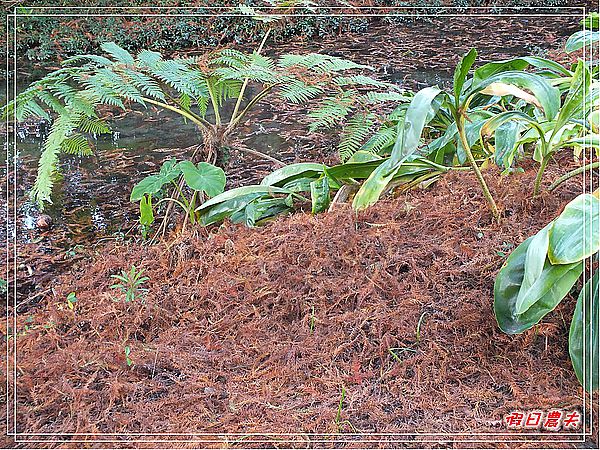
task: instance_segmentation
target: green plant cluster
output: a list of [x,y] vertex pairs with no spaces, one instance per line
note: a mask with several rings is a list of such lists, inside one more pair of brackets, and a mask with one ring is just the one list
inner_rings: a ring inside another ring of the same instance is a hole
[[[101,117],[100,107],[110,107],[130,111],[136,106],[162,108],[179,114],[196,125],[203,143],[205,159],[213,163],[218,161],[228,138],[251,110],[268,96],[275,93],[290,104],[308,104],[315,126],[338,124],[348,115],[363,117],[365,109],[377,103],[393,100],[405,100],[396,86],[355,72],[359,70],[373,70],[367,66],[324,54],[285,54],[275,60],[261,54],[261,49],[269,34],[267,30],[258,49],[251,53],[225,49],[197,57],[165,59],[158,52],[143,50],[134,55],[111,41],[101,45],[106,55],[79,55],[64,61],[63,67],[34,82],[3,109],[3,113],[21,122],[29,117],[53,119],[51,130],[44,143],[32,196],[38,203],[51,202],[52,188],[58,172],[59,156],[61,152],[83,156],[93,154],[93,137],[110,132],[109,124]],[[251,83],[256,90],[251,94],[248,87]]]
[[[569,203],[558,217],[537,233],[518,246],[511,254],[496,278],[494,289],[494,309],[499,326],[504,332],[512,334],[521,333],[535,326],[545,316],[557,307],[578,281],[584,269],[585,261],[600,252],[600,201],[597,190],[594,194],[582,194]],[[574,369],[579,380],[588,391],[597,390],[599,383],[598,361],[599,355],[599,271],[598,268],[580,292],[571,324],[569,339],[569,350]]]

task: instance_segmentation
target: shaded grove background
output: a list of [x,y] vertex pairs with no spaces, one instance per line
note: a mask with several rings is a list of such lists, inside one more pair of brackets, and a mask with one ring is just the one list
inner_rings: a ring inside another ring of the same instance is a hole
[[[209,18],[189,17],[128,17],[37,17],[19,18],[17,30],[17,52],[19,57],[39,62],[59,60],[74,54],[97,51],[100,42],[113,41],[130,50],[146,48],[160,51],[207,47],[230,44],[254,43],[260,24],[250,18],[214,17]],[[529,7],[586,6],[590,9],[597,8],[597,0],[358,0],[342,1],[336,0],[318,0],[313,3],[329,7],[343,7],[345,12],[352,12],[352,7],[383,7],[387,6],[436,7],[450,6],[455,7],[484,6],[493,14],[497,7]],[[300,36],[305,39],[316,39],[345,32],[363,32],[374,22],[388,21],[403,22],[408,26],[416,19],[403,17],[389,18],[366,18],[344,19],[337,17],[299,17],[287,19],[279,25],[273,37],[276,42],[294,36]],[[48,7],[48,13],[66,13],[70,10],[59,10],[60,7],[100,7],[123,6],[123,2],[115,0],[33,0],[29,1],[3,1],[4,13],[17,7],[20,14],[27,15],[33,13],[31,7]],[[167,7],[164,12],[182,12],[181,7],[232,6],[243,4],[254,6],[270,6],[268,1],[228,0],[129,0],[128,7]],[[0,22],[2,51],[0,60],[5,58],[6,23],[4,19]],[[321,14],[330,11],[326,8],[318,10]],[[416,15],[426,9],[414,9]]]

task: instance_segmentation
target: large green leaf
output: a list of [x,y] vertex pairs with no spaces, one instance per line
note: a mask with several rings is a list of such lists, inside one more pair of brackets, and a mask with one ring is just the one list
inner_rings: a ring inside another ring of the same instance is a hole
[[288,194],[293,193],[286,189],[272,186],[252,185],[248,186],[244,186],[228,190],[212,198],[205,202],[196,209],[197,212],[201,212],[206,209],[220,203],[239,197],[252,194],[268,195],[283,194]]
[[571,139],[563,143],[564,146],[568,146],[575,145],[580,146],[586,148],[600,148],[600,134],[590,134],[577,138]]
[[522,131],[522,125],[517,121],[510,121],[499,126],[496,130],[494,139],[495,155],[494,155],[496,164],[500,167],[509,168],[513,162],[515,154],[519,147],[519,141]]
[[146,195],[152,195],[158,193],[164,185],[169,183],[175,179],[181,172],[180,168],[175,159],[171,159],[164,162],[161,168],[158,175],[151,175],[145,178],[135,185],[130,196],[130,201],[135,202],[139,201]]
[[400,169],[401,165],[415,152],[420,142],[421,135],[424,127],[435,115],[437,111],[435,100],[442,91],[437,87],[428,87],[416,93],[408,107],[404,116],[398,123],[398,130],[397,139],[389,159],[377,167],[363,184],[355,196],[353,202],[353,208],[357,210],[364,209],[376,202],[388,184]]
[[144,226],[150,226],[154,221],[154,217],[152,203],[152,196],[148,195],[143,197],[140,201],[140,224]]
[[528,246],[524,266],[524,276],[515,305],[515,313],[522,314],[528,310],[537,299],[532,291],[536,288],[536,283],[542,274],[546,262],[549,240],[549,230],[552,224],[548,224],[533,237]]
[[599,364],[600,304],[600,270],[596,270],[592,278],[587,281],[578,298],[570,327],[569,340],[569,352],[574,370],[579,381],[588,392],[598,390],[599,384]]
[[224,171],[220,168],[205,162],[200,162],[196,167],[191,161],[183,161],[178,164],[183,173],[186,183],[189,187],[197,191],[203,191],[210,197],[214,197],[223,192],[226,180]]
[[538,69],[549,70],[567,77],[571,75],[568,70],[558,63],[544,58],[528,56],[506,60],[490,62],[478,68],[474,73],[472,83],[473,86],[477,85],[484,80],[499,73],[510,71],[517,71],[525,69],[530,65]]
[[480,92],[493,83],[503,83],[507,85],[512,85],[531,92],[543,110],[545,115],[548,120],[552,120],[556,115],[560,107],[560,91],[549,83],[549,81],[543,77],[535,74],[519,71],[508,71],[499,73],[483,80],[478,85],[473,85],[468,93],[470,95]]
[[579,116],[584,105],[590,85],[590,74],[583,61],[579,61],[574,72],[569,90],[558,115],[555,125],[553,134],[555,134],[566,125],[568,121]]
[[552,265],[547,259],[541,274],[529,292],[534,301],[527,300],[531,305],[525,313],[517,315],[516,308],[517,299],[524,277],[527,251],[533,238],[529,238],[518,246],[509,257],[497,276],[494,287],[494,309],[497,321],[501,330],[510,334],[520,333],[532,327],[557,306],[570,290],[581,274],[583,265],[579,263],[564,265]]
[[272,186],[277,185],[281,186],[289,182],[299,178],[317,178],[321,176],[323,172],[323,164],[315,163],[299,163],[295,164],[287,165],[276,170],[265,177],[260,184],[264,186]]
[[327,176],[323,176],[323,177],[317,180],[313,181],[310,185],[311,198],[312,206],[312,213],[314,214],[325,211],[329,207],[330,201],[330,194],[328,178]]
[[600,247],[600,200],[591,194],[582,194],[569,203],[559,217],[555,219],[550,230],[548,257],[553,264],[566,264],[581,261],[599,251]]
[[590,48],[591,45],[600,41],[600,32],[596,31],[588,30],[584,30],[577,32],[570,36],[565,45],[565,52],[570,53],[585,47]]

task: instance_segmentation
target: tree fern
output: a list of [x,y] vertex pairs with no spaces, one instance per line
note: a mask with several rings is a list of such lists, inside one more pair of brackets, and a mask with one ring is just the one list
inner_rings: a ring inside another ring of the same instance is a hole
[[107,42],[100,45],[102,50],[109,54],[113,57],[115,61],[121,64],[129,65],[133,66],[135,64],[135,60],[133,56],[129,52],[113,42]]
[[[108,124],[99,117],[98,106],[105,105],[127,111],[132,103],[162,107],[178,113],[198,126],[207,143],[222,143],[252,107],[274,91],[287,102],[309,105],[310,130],[346,123],[340,145],[341,157],[346,159],[362,146],[377,121],[369,108],[374,103],[402,101],[403,97],[394,86],[356,72],[370,67],[340,58],[322,54],[284,55],[274,60],[257,52],[247,53],[231,49],[225,49],[203,57],[165,59],[157,52],[142,49],[136,56],[114,43],[102,44],[105,55],[79,55],[65,61],[64,66],[32,84],[2,109],[3,115],[22,121],[30,117],[54,119],[49,135],[44,143],[32,195],[40,203],[50,201],[52,187],[57,174],[59,153],[86,155],[94,150],[87,137],[110,132]],[[233,113],[226,119],[220,115],[220,110],[230,100],[235,102]],[[258,89],[251,92],[245,89],[249,81],[258,84]],[[377,148],[372,138],[365,145]],[[211,107],[215,114],[207,115]]]
[[395,124],[391,125],[392,126],[383,125],[364,143],[360,150],[362,150],[381,155],[385,149],[391,148],[396,140],[397,132],[397,128]]
[[66,138],[62,141],[61,146],[61,151],[71,155],[84,156],[90,156],[93,152],[90,144],[87,138],[86,138],[80,134],[76,134]]

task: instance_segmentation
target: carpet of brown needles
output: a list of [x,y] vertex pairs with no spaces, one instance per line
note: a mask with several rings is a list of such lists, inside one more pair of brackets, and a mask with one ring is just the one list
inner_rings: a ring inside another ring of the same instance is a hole
[[[572,370],[567,349],[568,328],[575,298],[569,297],[533,330],[512,337],[499,331],[492,311],[492,290],[495,275],[512,249],[558,214],[581,189],[581,180],[574,179],[552,194],[545,193],[535,201],[529,197],[536,168],[531,164],[523,173],[501,178],[492,169],[485,174],[505,216],[500,224],[493,223],[476,181],[470,173],[448,174],[429,190],[415,190],[384,201],[357,216],[346,204],[319,216],[300,213],[254,229],[228,224],[213,230],[183,234],[167,245],[109,244],[92,263],[81,264],[55,280],[52,293],[38,306],[17,317],[17,431],[24,433],[65,433],[64,437],[36,436],[41,440],[63,439],[71,442],[17,444],[7,440],[5,446],[78,448],[111,447],[412,447],[595,447],[598,429],[585,444],[526,442],[520,431],[479,439],[475,433],[506,433],[502,418],[512,410],[581,409],[583,392]],[[149,279],[143,300],[126,303],[109,276],[134,265],[144,270]],[[69,433],[116,433],[111,444],[76,443],[90,438]],[[78,299],[73,310],[67,308],[66,295],[74,291]],[[546,178],[552,180],[566,168],[553,165]],[[134,443],[130,440],[173,440],[169,443]],[[6,374],[2,368],[1,390],[5,389]],[[129,367],[123,349],[131,348]],[[379,436],[360,433],[391,433],[397,436]],[[168,432],[182,436],[158,436]]]

